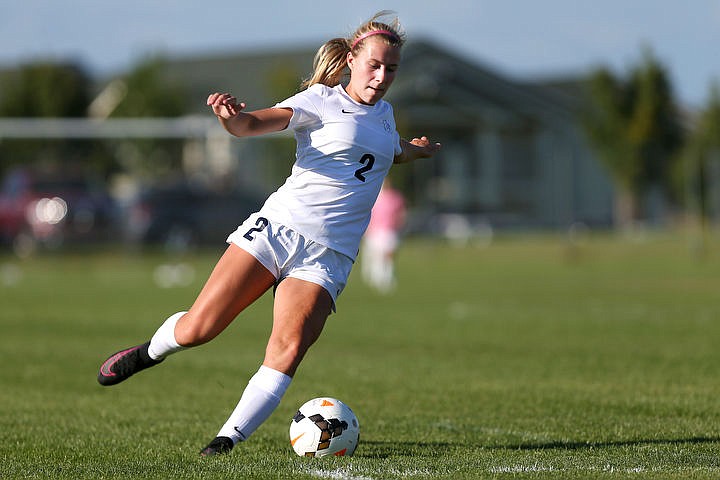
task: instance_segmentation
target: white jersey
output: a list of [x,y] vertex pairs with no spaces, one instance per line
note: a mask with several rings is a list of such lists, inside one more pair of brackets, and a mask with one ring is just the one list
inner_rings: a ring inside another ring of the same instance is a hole
[[371,106],[358,103],[349,96],[341,85],[330,87],[320,84],[316,84],[278,104],[275,108],[290,108],[294,111],[288,127],[294,130],[297,143],[296,161],[286,182],[268,198],[260,211],[261,215],[291,228],[307,238],[355,259],[362,236],[369,222],[371,210],[380,190],[383,181],[396,155],[401,153],[400,138],[397,132],[391,105],[382,100]]

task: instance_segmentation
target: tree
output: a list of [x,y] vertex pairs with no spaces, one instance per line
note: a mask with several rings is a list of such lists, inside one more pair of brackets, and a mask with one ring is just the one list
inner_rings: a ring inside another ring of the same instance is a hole
[[2,84],[3,95],[0,101],[0,116],[9,117],[84,117],[89,102],[91,81],[89,77],[79,65],[70,63],[65,64],[59,63],[41,62],[26,65],[20,68],[16,74],[8,76]]
[[[24,65],[4,76],[0,85],[0,117],[83,117],[90,101],[91,78],[79,64],[68,63],[36,62]],[[40,162],[52,165],[59,165],[70,160],[89,157],[93,147],[86,142],[75,140],[5,140],[0,145],[0,174],[14,164],[30,165]]]
[[[177,117],[187,113],[185,90],[177,80],[169,79],[165,73],[165,62],[160,58],[149,58],[141,61],[126,75],[115,80],[115,85],[121,85],[121,95],[112,106],[107,115],[114,118],[123,117]],[[135,139],[119,141],[115,150],[118,161],[124,170],[140,177],[164,175],[179,171],[182,163],[184,141],[173,139]]]
[[592,146],[614,179],[618,193],[616,200],[616,220],[622,227],[643,216],[642,196],[649,187],[659,187],[665,190],[669,185],[671,166],[683,142],[683,132],[673,98],[671,84],[663,67],[654,57],[649,49],[645,49],[641,63],[631,69],[627,78],[618,77],[605,67],[597,70],[589,77],[590,108],[585,113],[583,122]]
[[184,90],[180,84],[167,78],[164,74],[164,61],[159,58],[150,58],[141,61],[125,76],[120,79],[124,87],[124,96],[119,101],[115,109],[110,113],[110,117],[176,117],[187,113]]
[[704,229],[710,217],[713,213],[710,203],[713,189],[720,189],[718,174],[720,167],[720,86],[716,83],[711,87],[710,98],[707,106],[700,114],[695,127],[683,152],[683,179],[686,192],[687,206],[697,212]]

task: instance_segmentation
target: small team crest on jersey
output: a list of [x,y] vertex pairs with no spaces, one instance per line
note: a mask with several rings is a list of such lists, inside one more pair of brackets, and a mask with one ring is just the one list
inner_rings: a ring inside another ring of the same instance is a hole
[[383,119],[383,125],[386,132],[391,132],[391,126],[387,119]]

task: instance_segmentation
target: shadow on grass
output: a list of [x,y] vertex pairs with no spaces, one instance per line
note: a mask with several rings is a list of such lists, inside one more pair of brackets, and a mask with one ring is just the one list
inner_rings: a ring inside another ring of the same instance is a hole
[[667,439],[645,439],[592,442],[583,442],[561,441],[496,445],[488,444],[460,442],[401,442],[379,441],[367,441],[361,440],[361,449],[356,456],[371,458],[387,458],[393,456],[436,456],[445,452],[449,449],[466,448],[474,448],[492,450],[518,450],[522,451],[535,450],[572,450],[602,448],[626,447],[650,445],[706,444],[713,443],[720,443],[720,437],[711,437],[698,436],[689,438]]
[[600,448],[651,445],[701,444],[706,443],[716,443],[720,442],[720,437],[705,437],[698,436],[694,437],[673,439],[644,439],[626,440],[595,442],[578,442],[564,441],[527,443],[487,446],[488,449],[523,450],[544,450],[559,449],[570,450]]
[[460,448],[468,446],[460,443],[440,442],[402,442],[380,441],[365,441],[361,437],[358,451],[355,456],[367,458],[381,459],[400,456],[419,456],[430,457],[438,455],[447,450],[453,448]]

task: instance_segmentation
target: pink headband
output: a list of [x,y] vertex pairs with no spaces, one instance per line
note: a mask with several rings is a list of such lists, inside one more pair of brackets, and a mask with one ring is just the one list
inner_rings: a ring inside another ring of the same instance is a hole
[[388,30],[372,30],[360,36],[352,43],[351,50],[354,49],[357,44],[361,41],[370,36],[380,34],[388,36],[392,41],[397,42],[401,39],[394,33]]

